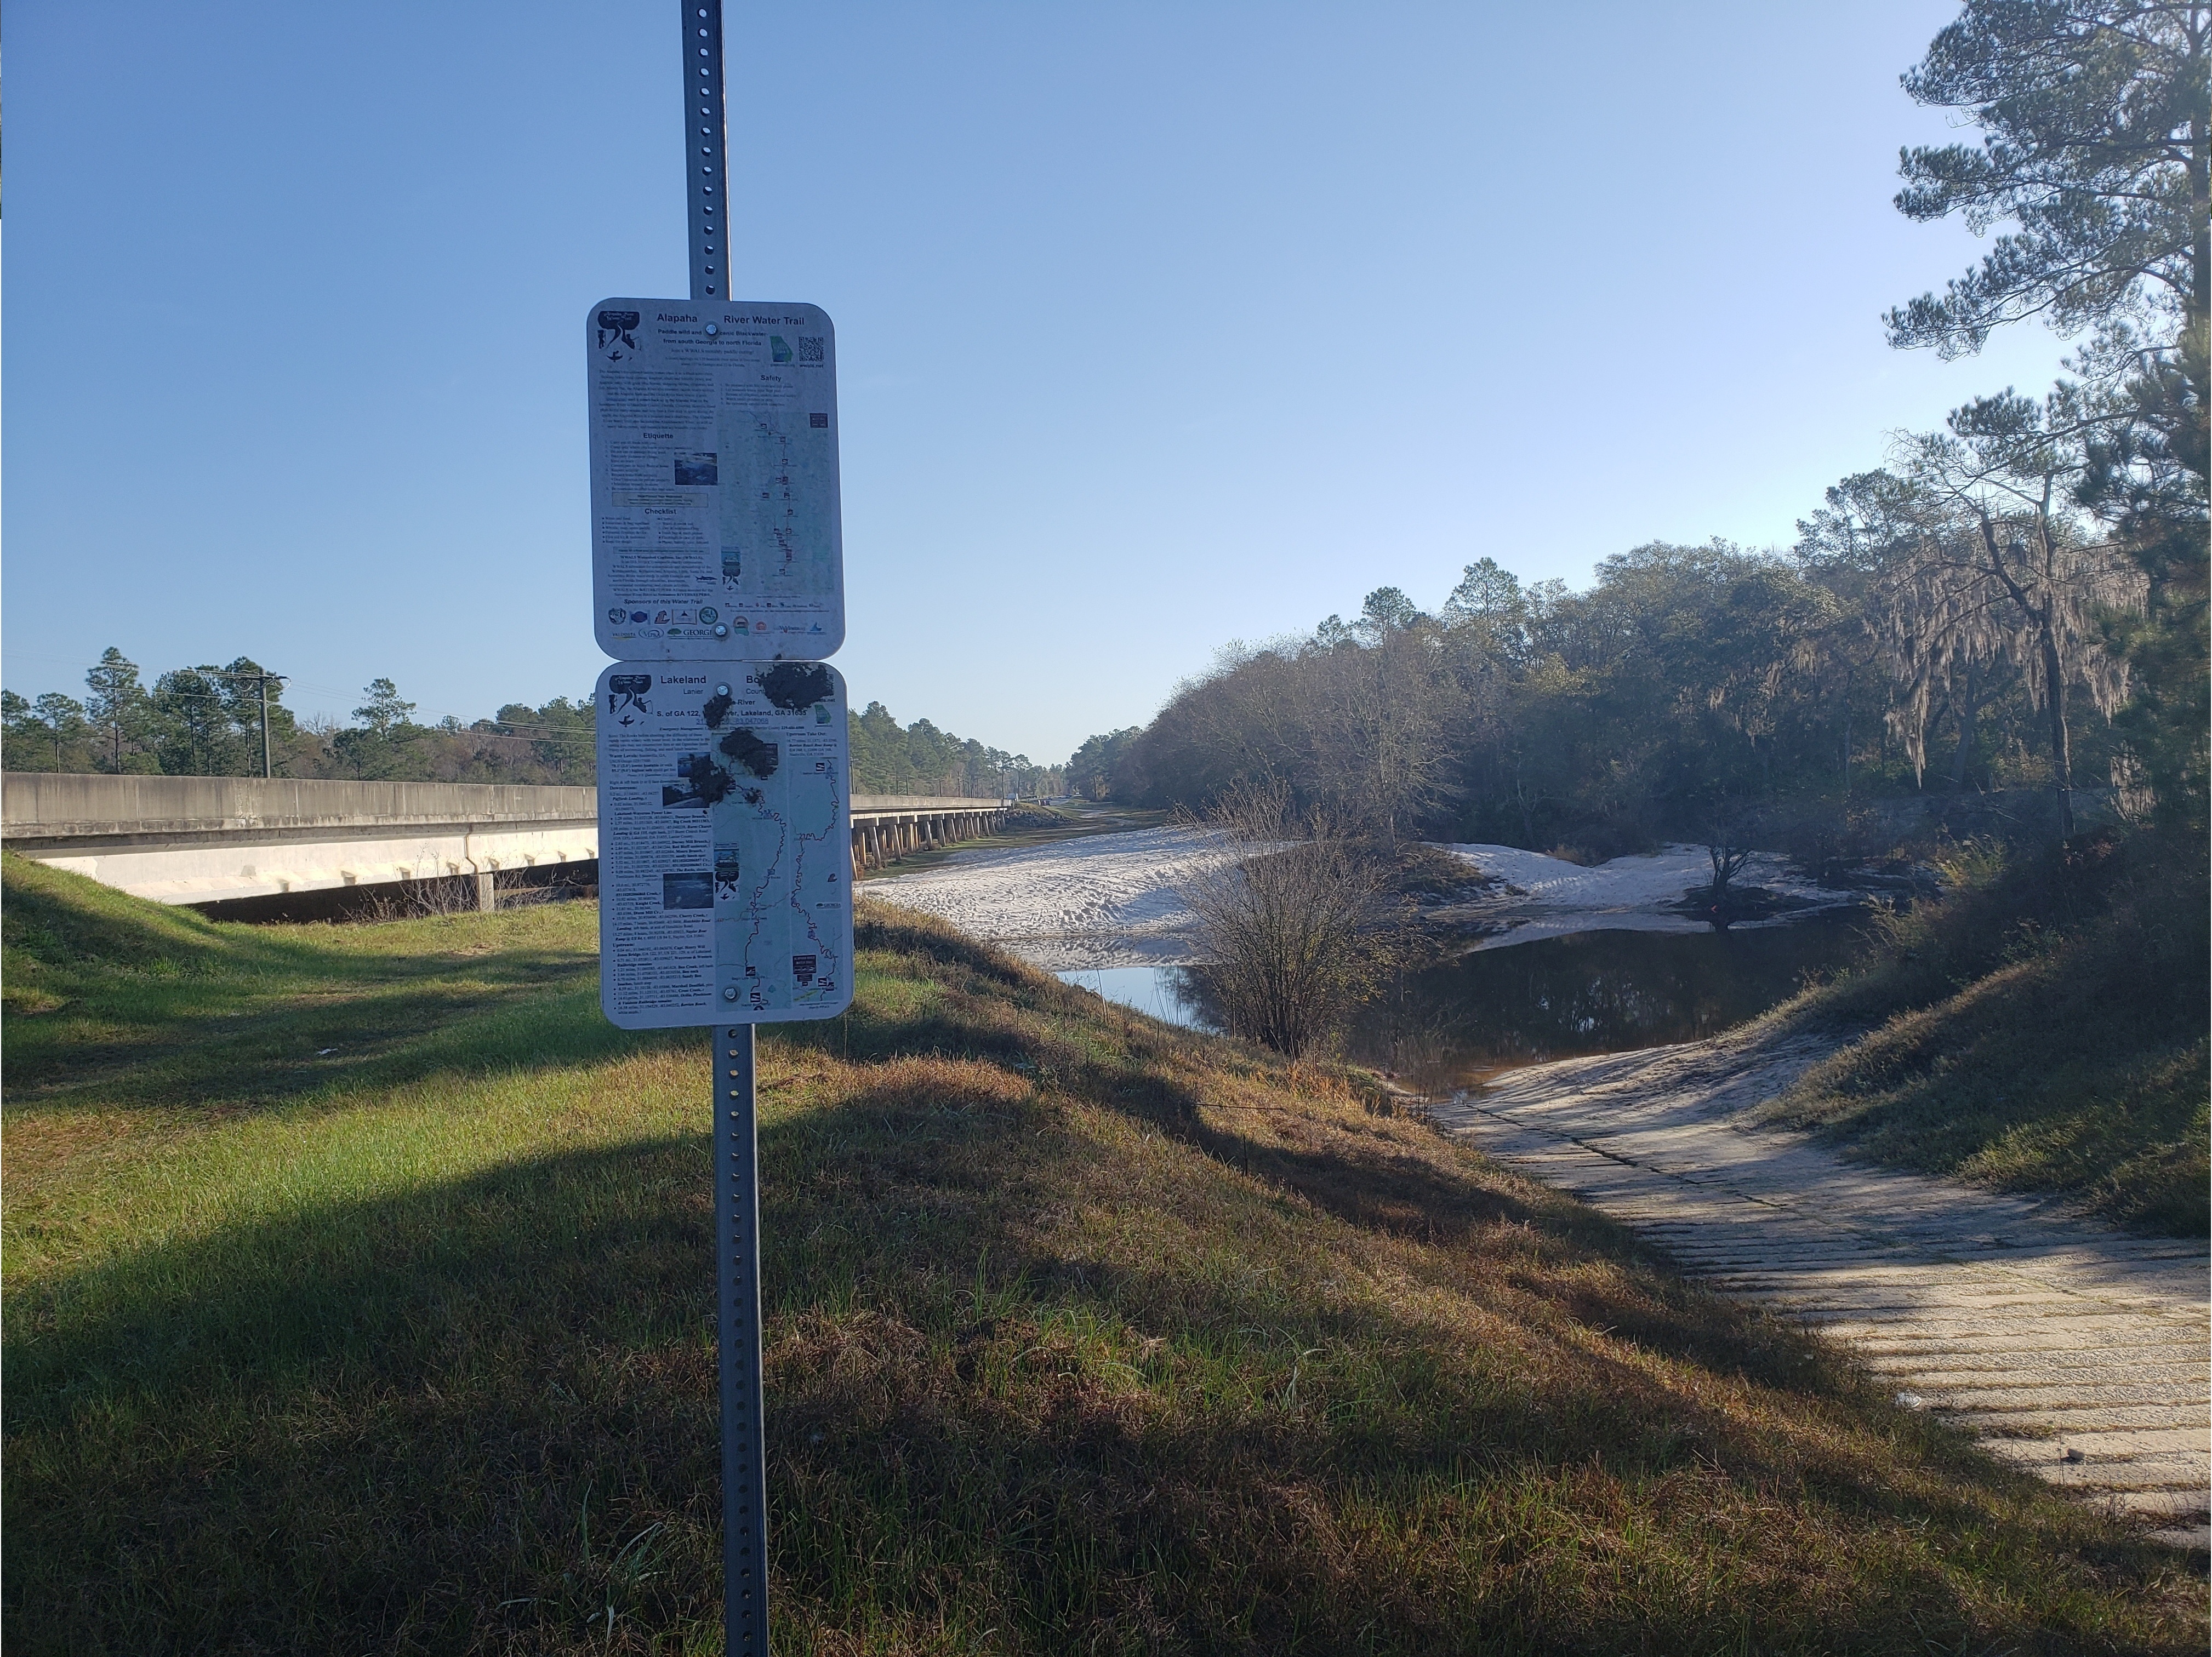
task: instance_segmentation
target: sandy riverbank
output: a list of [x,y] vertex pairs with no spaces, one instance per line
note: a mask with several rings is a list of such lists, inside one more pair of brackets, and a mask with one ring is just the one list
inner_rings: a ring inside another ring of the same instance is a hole
[[[959,852],[939,866],[867,883],[869,895],[939,916],[1049,971],[1188,964],[1202,958],[1192,913],[1176,889],[1188,877],[1225,855],[1195,830],[1160,828],[1082,837],[1039,846]],[[1516,847],[1464,843],[1446,847],[1491,883],[1480,898],[1452,907],[1454,922],[1484,929],[1477,947],[1492,948],[1589,930],[1700,932],[1705,923],[1671,907],[1710,877],[1706,854],[1701,847],[1680,845],[1589,868]],[[1738,879],[1805,904],[1789,916],[1741,925],[1771,926],[1859,899],[1793,877],[1781,857],[1757,853]]]

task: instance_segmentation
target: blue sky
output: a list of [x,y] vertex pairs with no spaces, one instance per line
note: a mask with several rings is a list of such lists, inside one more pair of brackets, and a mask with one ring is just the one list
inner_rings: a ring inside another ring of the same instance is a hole
[[[1955,364],[1884,347],[1879,313],[1963,270],[1978,246],[1959,226],[1912,226],[1891,208],[1897,147],[1945,132],[1896,82],[1956,7],[1942,0],[1852,3],[915,5],[848,1],[729,12],[737,287],[744,296],[819,303],[839,325],[849,635],[837,661],[860,701],[1052,760],[1093,731],[1139,722],[1224,642],[1306,628],[1386,583],[1433,605],[1474,557],[1582,585],[1597,559],[1653,538],[1784,544],[1826,486],[1976,392],[2046,383],[2065,347],[2033,327]],[[78,689],[82,668],[111,642],[152,671],[246,653],[295,676],[292,704],[344,717],[369,677],[388,674],[431,717],[585,691],[604,660],[592,642],[580,315],[599,297],[685,292],[676,8],[666,0],[325,6],[20,1],[9,12],[3,677],[13,690]]]

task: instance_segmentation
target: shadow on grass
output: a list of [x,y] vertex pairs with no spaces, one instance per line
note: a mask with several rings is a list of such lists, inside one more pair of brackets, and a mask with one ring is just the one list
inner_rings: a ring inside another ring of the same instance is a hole
[[[871,1059],[923,1053],[1018,1065],[1026,1074],[1045,1073],[1061,1093],[1139,1119],[1220,1163],[1296,1195],[1315,1209],[1354,1226],[1459,1251],[1498,1227],[1522,1227],[1528,1247],[1540,1254],[1565,1247],[1641,1270],[1661,1259],[1624,1228],[1580,1204],[1524,1181],[1476,1181],[1377,1138],[1365,1144],[1319,1130],[1311,1119],[1280,1106],[1268,1111],[1269,1137],[1237,1132],[1224,1125],[1234,1113],[1207,1113],[1199,1095],[1157,1064],[1176,1044],[1165,1037],[1144,1054],[1152,1064],[1098,1063],[1071,1040],[1059,1039],[1048,1020],[1082,1017],[1090,1009],[1066,986],[1023,968],[991,950],[952,935],[950,947],[933,923],[877,922],[861,928],[865,942],[911,974],[939,972],[944,962],[984,978],[1003,992],[988,998],[954,997],[900,1019],[859,1005],[845,1033],[832,1024],[782,1027],[772,1040]],[[1745,1333],[1756,1322],[1723,1302],[1665,1278],[1666,1291],[1654,1297],[1652,1285],[1663,1277],[1649,1272],[1637,1296],[1612,1300],[1588,1283],[1577,1290],[1581,1315],[1593,1326],[1607,1327],[1692,1362],[1717,1363],[1756,1355],[1759,1378],[1802,1385],[1810,1362],[1802,1345]],[[1017,1011],[1047,1022],[1017,1022]]]
[[[1493,1294],[1467,1329],[1269,1276],[1265,1215],[1283,1202],[1182,1151],[1142,1173],[1146,1204],[1213,1217],[1218,1269],[1070,1253],[1042,1220],[1112,1156],[1067,1130],[1065,1109],[988,1067],[947,1064],[763,1129],[769,1457],[777,1613],[791,1640],[831,1630],[905,1648],[1398,1651],[1890,1651],[1985,1639],[2050,1597],[2051,1543],[2111,1542],[2090,1522],[2011,1512],[2021,1480],[1952,1466],[1939,1431],[1866,1419],[1823,1386],[1777,1398],[1758,1421],[1672,1381],[1588,1326],[1616,1300],[1509,1325],[1530,1293]],[[669,1138],[522,1162],[400,1197],[325,1209],[155,1248],[14,1294],[8,1307],[6,1607],[12,1651],[639,1649],[713,1624],[719,1587],[708,1144]],[[2154,1554],[2109,1545],[2097,1563],[2107,1583],[2154,1576]],[[1541,1218],[1512,1199],[1468,1203],[1456,1225]],[[1999,1514],[2021,1528],[2012,1540],[1956,1545]],[[1601,1265],[1569,1241],[1545,1239],[1570,1264]]]
[[[1439,1163],[1343,1109],[1304,1120],[1282,1076],[1219,1046],[1202,1049],[1208,1076],[1252,1108],[1200,1096],[1198,1050],[1139,1024],[1118,1041],[1077,993],[934,926],[862,917],[861,1005],[848,1019],[763,1035],[771,1082],[836,1094],[773,1107],[762,1132],[770,1487],[779,1640],[791,1649],[1711,1653],[1982,1648],[2195,1650],[2203,1630],[2171,1593],[2169,1562],[1979,1460],[1932,1423],[1887,1410],[1804,1341],[1679,1284],[1602,1220],[1466,1158]],[[15,1652],[649,1650],[712,1645],[720,1592],[708,1145],[684,1136],[542,1156],[392,1197],[318,1207],[155,1247],[15,1289],[5,1306],[5,1631]],[[624,1051],[588,1004],[477,958],[446,966],[471,986],[395,980],[339,1073],[366,1083]],[[179,1072],[204,1098],[248,1096],[265,1050],[220,1041]],[[869,1061],[860,1071],[810,1064],[812,1053]]]

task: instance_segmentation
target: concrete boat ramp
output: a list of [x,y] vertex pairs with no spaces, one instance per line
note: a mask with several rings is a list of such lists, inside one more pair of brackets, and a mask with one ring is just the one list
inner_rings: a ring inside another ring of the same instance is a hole
[[2092,1499],[2137,1515],[2173,1544],[2204,1548],[2212,1456],[2208,1253],[2203,1241],[2131,1237],[2067,1215],[2058,1205],[1846,1162],[1802,1135],[1747,1128],[1733,1119],[1778,1093],[1831,1049],[1826,1040],[1754,1035],[1531,1066],[1432,1108],[1438,1124],[1529,1175],[1573,1193],[1636,1229],[1712,1286],[1817,1324],[1895,1385],[1903,1404],[1935,1410],[1978,1434],[1990,1452]]

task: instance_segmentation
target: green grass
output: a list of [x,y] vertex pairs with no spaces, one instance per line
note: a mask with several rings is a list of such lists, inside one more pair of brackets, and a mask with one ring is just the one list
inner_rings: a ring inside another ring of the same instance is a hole
[[[2201,1652],[2202,1587],[2174,1555],[1989,1461],[1796,1331],[1690,1287],[1613,1225],[1403,1119],[1355,1075],[1298,1069],[1122,1014],[927,923],[864,911],[856,1007],[846,1019],[763,1034],[765,1342],[775,1638],[781,1652]],[[7,1114],[4,1609],[9,1652],[704,1652],[718,1649],[718,1503],[704,1041],[614,1033],[597,1016],[587,905],[347,928],[216,926],[6,859],[12,1095]]]
[[2212,1228],[2212,1127],[2207,1120],[2207,897],[2203,849],[2104,835],[2084,839],[2060,862],[1972,852],[1951,866],[1953,897],[1889,922],[1885,948],[1869,968],[1808,993],[1778,1016],[1876,1026],[1807,1076],[1765,1114],[1767,1120],[1826,1131],[1858,1156],[2010,1191],[2061,1193],[2099,1217],[2151,1234],[2203,1237]]

